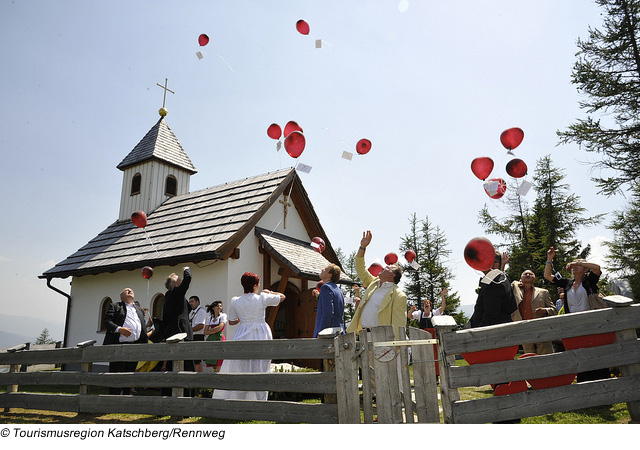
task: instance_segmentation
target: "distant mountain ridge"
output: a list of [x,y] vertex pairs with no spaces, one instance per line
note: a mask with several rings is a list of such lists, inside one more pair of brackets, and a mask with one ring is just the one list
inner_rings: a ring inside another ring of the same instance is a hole
[[63,340],[64,332],[64,323],[60,322],[52,322],[32,317],[0,314],[0,348],[7,348],[27,342],[34,342],[40,335],[45,328],[49,331],[49,336],[54,340],[59,341]]

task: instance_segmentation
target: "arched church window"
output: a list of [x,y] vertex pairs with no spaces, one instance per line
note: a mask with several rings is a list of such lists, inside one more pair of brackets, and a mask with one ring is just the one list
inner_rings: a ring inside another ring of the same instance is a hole
[[151,310],[153,318],[157,318],[162,320],[163,316],[163,311],[165,298],[163,294],[158,294],[154,298],[153,297]]
[[174,176],[170,175],[169,175],[166,180],[165,187],[165,195],[172,196],[176,196],[177,194],[177,180]]
[[100,318],[98,326],[98,330],[101,331],[106,331],[106,328],[104,324],[104,320],[109,307],[112,303],[111,297],[107,297],[102,300],[100,310]]
[[131,196],[138,194],[140,194],[141,188],[141,173],[137,173],[133,176],[132,180],[131,191]]

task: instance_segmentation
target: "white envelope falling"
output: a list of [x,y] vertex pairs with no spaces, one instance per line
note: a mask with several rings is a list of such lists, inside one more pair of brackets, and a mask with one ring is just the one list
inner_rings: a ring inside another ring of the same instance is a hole
[[522,196],[526,196],[532,186],[532,183],[529,182],[525,180],[525,182],[524,180],[518,189],[517,188],[517,193]]
[[300,163],[298,163],[297,166],[297,170],[304,173],[310,173],[310,172],[312,168],[311,166]]
[[199,51],[195,53],[197,54],[196,55],[199,60],[204,58],[204,52]]
[[483,186],[486,192],[491,196],[495,195],[499,192],[498,191],[500,185],[499,181],[494,181],[493,180],[485,182]]
[[342,158],[347,160],[351,161],[353,157],[353,153],[347,151],[343,151]]

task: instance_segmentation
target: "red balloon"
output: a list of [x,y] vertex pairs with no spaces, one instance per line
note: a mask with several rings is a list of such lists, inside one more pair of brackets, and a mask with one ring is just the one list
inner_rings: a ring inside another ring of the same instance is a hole
[[415,251],[411,250],[407,250],[405,253],[405,257],[406,261],[411,263],[412,262],[416,259],[416,255]]
[[357,153],[363,155],[368,153],[371,149],[372,144],[370,140],[364,138],[359,140],[356,146],[356,149]]
[[483,237],[476,237],[469,241],[464,250],[464,258],[468,265],[477,270],[485,271],[490,269],[493,265],[495,257],[495,250],[491,242],[487,239]]
[[384,260],[387,265],[391,265],[396,263],[398,260],[398,256],[396,253],[390,252],[384,258]]
[[383,269],[382,265],[378,263],[373,263],[369,266],[368,271],[375,277],[377,277]]
[[316,284],[316,289],[319,291],[323,285],[325,283],[321,281]]
[[138,228],[143,228],[146,226],[147,222],[147,217],[145,212],[143,211],[136,211],[131,215],[131,219],[135,226],[140,227]]
[[267,132],[268,136],[273,139],[277,140],[280,139],[282,132],[281,128],[278,124],[274,123],[268,127]]
[[515,158],[508,162],[506,166],[506,172],[511,176],[515,178],[520,178],[526,175],[528,170],[526,163],[522,159]]
[[494,163],[492,159],[488,157],[478,157],[473,160],[471,164],[471,169],[475,176],[481,180],[485,180],[491,173],[494,167]]
[[325,242],[322,238],[318,237],[314,237],[311,244],[314,249],[318,252],[321,253],[324,251],[325,247]]
[[298,20],[296,24],[296,28],[298,32],[304,35],[308,35],[310,31],[310,28],[307,22],[301,19],[299,20]]
[[201,34],[198,39],[199,44],[200,46],[204,46],[208,44],[209,42],[209,37],[205,34]]
[[153,275],[153,268],[149,267],[150,266],[147,266],[143,267],[141,272],[143,277],[146,279],[150,279]]
[[306,142],[304,135],[299,131],[293,131],[285,138],[284,143],[284,147],[287,152],[291,157],[296,158],[300,156],[305,148]]
[[298,131],[302,133],[303,133],[303,129],[294,121],[290,121],[285,125],[284,132],[284,136],[285,138],[289,136],[293,131]]
[[509,150],[514,149],[519,146],[522,141],[524,137],[524,133],[522,129],[515,127],[506,130],[502,132],[500,136],[500,140],[503,146]]
[[506,191],[507,186],[505,181],[500,178],[493,178],[486,181],[483,186],[485,191],[490,197],[494,199],[498,199],[502,197]]

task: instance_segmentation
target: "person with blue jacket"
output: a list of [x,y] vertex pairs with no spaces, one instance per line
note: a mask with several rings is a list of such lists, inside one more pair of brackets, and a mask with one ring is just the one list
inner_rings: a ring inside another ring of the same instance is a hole
[[344,317],[344,297],[342,292],[336,283],[340,278],[341,271],[340,267],[335,264],[330,264],[321,271],[320,277],[322,285],[319,291],[317,313],[313,337],[316,338],[319,332],[326,328],[337,327],[341,327],[344,335],[343,315]]

